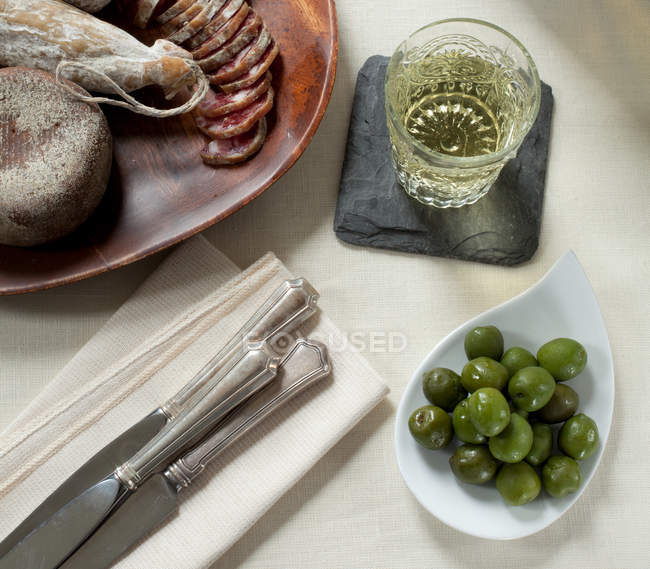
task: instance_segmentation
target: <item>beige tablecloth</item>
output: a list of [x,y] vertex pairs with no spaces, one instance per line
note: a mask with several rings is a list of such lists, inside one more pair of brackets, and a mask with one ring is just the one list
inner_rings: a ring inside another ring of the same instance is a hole
[[[650,556],[650,461],[645,450],[650,446],[650,419],[647,412],[650,297],[650,214],[649,185],[650,6],[647,1],[463,0],[443,3],[426,0],[339,0],[340,51],[337,80],[329,109],[311,145],[295,167],[264,195],[203,234],[239,265],[246,266],[271,249],[294,271],[318,283],[324,308],[337,325],[365,340],[364,354],[391,387],[390,397],[338,444],[215,565],[214,569],[405,569],[425,567],[451,569],[587,568],[592,569],[648,569]],[[468,537],[443,525],[421,508],[402,482],[394,459],[392,433],[394,409],[415,366],[444,335],[472,316],[519,293],[537,280],[568,247],[574,250],[583,265],[599,300],[613,350],[617,385],[614,423],[602,464],[583,496],[563,518],[535,536],[512,542],[488,542]],[[390,54],[403,37],[428,21],[457,16],[484,18],[514,33],[525,44],[538,64],[541,77],[553,87],[555,103],[540,248],[532,260],[523,266],[507,268],[358,248],[338,243],[331,229],[356,72],[368,56],[377,53]],[[30,296],[0,299],[0,420],[6,425],[104,322],[160,261],[158,257],[82,283]],[[395,339],[392,351],[382,339],[391,332]]]

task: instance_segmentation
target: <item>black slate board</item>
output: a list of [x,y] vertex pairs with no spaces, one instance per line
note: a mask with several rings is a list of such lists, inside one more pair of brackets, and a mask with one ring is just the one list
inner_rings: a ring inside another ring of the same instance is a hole
[[487,195],[474,204],[458,208],[439,209],[421,204],[406,194],[397,181],[391,164],[389,139],[384,108],[384,77],[389,57],[373,56],[367,60],[358,74],[333,230],[339,238],[348,243],[422,254],[504,265],[515,265],[530,259],[538,247],[553,104],[552,88],[543,82],[540,110],[537,120],[522,144],[516,158],[508,162]]

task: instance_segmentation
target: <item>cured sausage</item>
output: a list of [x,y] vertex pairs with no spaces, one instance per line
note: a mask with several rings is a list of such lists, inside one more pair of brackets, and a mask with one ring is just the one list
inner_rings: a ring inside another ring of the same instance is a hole
[[217,69],[229,61],[239,53],[246,50],[254,45],[258,41],[263,41],[268,44],[270,37],[268,30],[262,28],[260,32],[261,20],[254,12],[249,14],[238,32],[227,42],[223,46],[207,57],[197,61],[203,70],[207,72]]
[[220,8],[220,4],[216,3],[211,0],[207,0],[206,4],[202,10],[179,30],[167,38],[171,41],[179,45],[198,33],[208,24]]
[[175,33],[185,26],[190,21],[197,15],[199,14],[209,0],[195,0],[193,4],[184,11],[176,16],[172,19],[161,26],[160,31],[163,36],[169,36]]
[[200,153],[204,163],[211,165],[231,165],[245,160],[258,151],[262,146],[266,137],[267,127],[266,118],[263,116],[253,128],[249,131],[227,139],[212,140],[208,144]]
[[159,4],[161,4],[161,0],[135,0],[135,9],[133,19],[133,23],[138,27],[145,28]]
[[261,78],[251,86],[229,94],[215,91],[210,89],[205,97],[196,108],[196,112],[201,115],[210,118],[218,117],[247,107],[268,90],[271,84],[271,75],[268,71],[265,76]]
[[235,58],[220,67],[215,73],[208,75],[210,82],[214,84],[219,84],[234,80],[242,75],[250,69],[260,58],[264,53],[271,41],[271,37],[265,27],[257,40],[250,46],[239,52]]
[[195,49],[206,40],[231,18],[245,3],[244,0],[228,0],[220,12],[218,12],[210,23],[206,27],[187,42],[188,49]]
[[66,0],[64,1],[80,9],[90,13],[94,13],[100,10],[110,3],[112,0]]
[[229,138],[243,133],[251,129],[254,124],[267,114],[272,107],[274,94],[271,86],[265,93],[248,106],[223,116],[211,119],[195,113],[197,127],[209,137],[215,139]]
[[23,66],[55,72],[59,63],[65,60],[73,64],[62,71],[62,75],[88,90],[109,93],[115,90],[106,80],[107,76],[127,93],[148,85],[158,85],[170,92],[195,82],[195,65],[189,52],[165,40],[158,40],[149,48],[121,29],[57,0],[0,0],[0,66]]
[[273,39],[270,44],[260,59],[247,71],[243,75],[228,83],[223,83],[219,85],[222,90],[227,93],[231,93],[252,85],[267,71],[277,55],[279,51],[276,43]]
[[209,38],[194,50],[192,54],[195,59],[200,59],[204,58],[219,48],[235,34],[246,18],[249,12],[249,6],[245,2],[236,13]]

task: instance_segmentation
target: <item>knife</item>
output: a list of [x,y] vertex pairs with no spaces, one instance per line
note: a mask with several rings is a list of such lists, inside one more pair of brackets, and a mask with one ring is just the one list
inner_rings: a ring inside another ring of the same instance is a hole
[[283,282],[233,337],[196,375],[181,391],[99,451],[66,480],[15,529],[0,544],[0,559],[21,540],[86,488],[108,475],[113,469],[134,454],[159,432],[203,385],[218,373],[219,369],[235,354],[242,352],[245,341],[268,341],[273,347],[283,339],[284,335],[292,332],[315,313],[319,293],[304,279],[300,278]]
[[217,455],[285,402],[330,373],[331,366],[325,346],[311,339],[299,339],[279,364],[277,378],[270,384],[239,407],[220,423],[216,431],[205,440],[171,464],[165,471],[149,478],[136,493],[132,494],[116,512],[62,565],[59,569],[106,569],[135,543],[178,510],[178,493],[189,486],[193,481]]
[[217,384],[207,383],[192,397],[192,401],[182,409],[175,419],[167,424],[131,458],[118,467],[107,477],[85,490],[24,538],[0,560],[0,569],[54,569],[79,547],[95,528],[150,476],[166,466],[185,449],[195,444],[211,430],[231,411],[271,381],[276,375],[280,358],[269,348],[268,341],[248,343],[244,353],[231,359],[222,370],[223,377]]

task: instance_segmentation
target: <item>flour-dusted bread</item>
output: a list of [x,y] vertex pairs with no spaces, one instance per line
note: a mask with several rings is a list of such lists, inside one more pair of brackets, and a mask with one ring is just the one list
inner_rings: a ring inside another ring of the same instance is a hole
[[0,69],[0,244],[30,246],[58,238],[72,231],[87,218],[99,203],[107,186],[112,160],[112,139],[105,116],[97,105],[80,101],[57,84],[53,75],[43,71],[18,67]]

